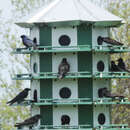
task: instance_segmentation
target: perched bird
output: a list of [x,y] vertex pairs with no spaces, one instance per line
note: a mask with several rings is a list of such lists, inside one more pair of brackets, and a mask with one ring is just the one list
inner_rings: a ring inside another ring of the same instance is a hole
[[69,63],[68,63],[66,58],[63,58],[58,68],[58,75],[59,79],[60,79],[64,78],[68,71],[69,72],[70,71],[70,67]]
[[31,117],[27,119],[20,123],[16,123],[15,126],[16,127],[21,128],[23,126],[32,126],[38,123],[38,122],[41,117],[42,116],[38,114],[36,115]]
[[69,125],[70,123],[70,117],[67,115],[63,115],[61,118],[61,124],[64,125]]
[[122,58],[120,58],[116,61],[118,61],[118,65],[117,65],[120,71],[122,71],[129,72],[130,74],[130,71],[127,69],[125,64]]
[[107,97],[112,98],[116,98],[117,97],[122,99],[123,97],[124,99],[124,96],[116,94],[112,94],[105,86],[104,88],[100,88],[98,91],[98,95],[100,98]]
[[103,37],[99,36],[97,40],[98,44],[101,45],[102,45],[103,41],[104,42],[108,44],[120,46],[123,46],[123,43],[121,43],[115,40],[108,37]]
[[7,104],[11,105],[15,103],[16,101],[19,105],[19,103],[23,102],[26,97],[28,96],[28,92],[32,89],[26,88],[21,92],[16,96],[16,97],[11,100],[12,101],[7,102]]
[[98,96],[99,98],[103,98],[104,96],[104,92],[102,91],[106,88],[101,88],[99,89],[98,90]]
[[118,72],[119,70],[118,66],[115,64],[115,61],[111,61],[110,70],[110,71],[114,72]]
[[35,37],[33,40],[29,39],[26,35],[21,35],[22,40],[23,44],[27,47],[25,48],[34,47],[35,50],[37,47],[37,39]]

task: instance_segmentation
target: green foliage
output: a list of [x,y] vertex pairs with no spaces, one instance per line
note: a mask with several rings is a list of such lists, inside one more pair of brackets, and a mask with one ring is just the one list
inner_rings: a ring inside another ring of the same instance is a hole
[[[109,1],[108,8],[109,11],[118,16],[122,18],[125,22],[125,24],[118,28],[112,28],[111,31],[111,36],[115,39],[123,43],[127,46],[130,46],[130,1],[128,0],[111,0],[113,1]],[[117,124],[121,124],[125,123],[129,124],[129,128],[130,126],[130,106],[128,105],[115,105],[113,106],[112,107],[112,123]],[[130,80],[128,79],[120,79],[122,80],[117,80],[116,83],[118,84],[115,86],[117,87],[113,86],[113,91],[117,93],[122,95],[122,94],[130,99],[130,89],[129,84],[130,86]],[[130,69],[130,62],[129,53],[123,53],[125,54],[114,55],[113,54],[112,59],[115,59],[114,60],[122,56],[128,68]]]
[[11,53],[14,48],[21,47],[23,46],[19,37],[17,34],[19,34],[19,30],[15,29],[14,31],[14,22],[12,25],[12,23],[14,20],[14,18],[13,18],[8,21],[1,18],[1,11],[0,13],[0,18],[1,22],[0,27],[1,28],[0,33],[1,44],[0,53],[0,69],[1,67],[0,76],[1,74],[0,81],[0,92],[1,90],[0,99],[0,122],[2,129],[3,130],[15,130],[14,125],[17,121],[18,122],[22,121],[30,115],[30,108],[28,107],[19,107],[9,106],[5,103],[8,101],[13,98],[21,91],[26,87],[28,87],[29,83],[26,81],[12,81],[11,77],[15,74],[18,73],[24,73],[29,71],[29,55],[14,55]]

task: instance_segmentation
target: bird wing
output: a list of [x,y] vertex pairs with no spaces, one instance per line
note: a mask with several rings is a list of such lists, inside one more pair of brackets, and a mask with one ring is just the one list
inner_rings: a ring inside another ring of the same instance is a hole
[[69,72],[70,68],[70,65],[65,63],[61,63],[59,67],[59,71],[60,75],[62,73],[66,74],[65,73]]
[[23,90],[22,92],[21,92],[14,98],[12,100],[6,103],[11,103],[12,104],[16,102],[23,101],[25,97],[26,98],[28,94],[29,93]]
[[109,44],[122,46],[124,44],[122,43],[121,43],[115,40],[108,37],[104,37],[103,40],[105,42]]
[[33,45],[33,41],[26,36],[27,37],[22,38],[23,44],[27,47],[32,47]]
[[18,127],[26,125],[31,125],[35,123],[36,123],[36,121],[34,117],[31,117],[27,119],[20,123],[16,123],[16,125],[14,126]]

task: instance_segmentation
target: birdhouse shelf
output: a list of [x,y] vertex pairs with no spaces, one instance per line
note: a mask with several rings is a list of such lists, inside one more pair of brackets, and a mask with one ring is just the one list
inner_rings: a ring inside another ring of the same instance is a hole
[[[93,74],[89,72],[78,72],[74,73],[68,73],[68,75],[64,78],[69,79],[67,78],[72,79],[86,78],[101,79],[113,79],[111,78],[119,79],[123,79],[121,78],[125,79],[129,79],[130,77],[130,73],[126,72],[107,72],[109,73],[102,72],[98,72],[94,74]],[[34,79],[34,80],[38,79],[36,80],[41,79],[53,79],[57,80],[56,79],[58,80],[57,73],[54,73],[49,72],[45,73],[41,73],[35,76],[35,74],[33,77],[33,74],[18,74],[16,75],[11,79],[16,80],[30,80]]]
[[26,49],[28,48],[20,48],[14,49],[13,53],[16,54],[25,54],[40,53],[55,53],[70,52],[91,52],[91,51],[95,52],[99,52],[112,53],[112,54],[115,53],[123,53],[130,52],[130,48],[129,47],[115,46],[97,46],[93,47],[84,45],[81,45],[77,46],[73,46],[67,47],[69,46],[60,47],[44,46],[40,46],[35,50],[32,48]]

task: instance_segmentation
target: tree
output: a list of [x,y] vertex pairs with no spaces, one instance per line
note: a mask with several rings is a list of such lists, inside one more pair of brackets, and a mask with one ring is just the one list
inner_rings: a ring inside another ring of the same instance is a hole
[[[111,31],[111,37],[120,41],[126,45],[124,46],[130,46],[130,1],[128,0],[111,0],[111,1],[109,0],[107,4],[108,4],[108,10],[114,14],[122,18],[125,22],[125,24],[118,28],[112,28]],[[129,128],[130,126],[130,105],[114,105],[112,111],[112,123],[117,124],[125,124],[123,123],[129,124]],[[116,80],[116,85],[113,85],[113,91],[118,93],[121,94],[123,93],[125,96],[125,97],[129,98],[129,102],[130,100],[130,80],[128,79],[122,79],[120,80]],[[127,68],[130,68],[130,62],[129,53],[122,53],[124,54],[114,55],[113,54],[112,59],[119,58],[120,56],[123,57],[124,60],[127,66]]]
[[[12,12],[14,17],[13,17],[9,20],[3,20],[0,14],[0,18],[1,22],[0,27],[1,28],[0,33],[1,44],[0,53],[0,67],[2,68],[0,72],[1,77],[0,78],[0,83],[2,94],[0,97],[0,118],[1,116],[0,123],[2,128],[0,129],[5,130],[10,130],[14,129],[15,130],[14,125],[15,123],[23,120],[28,117],[30,113],[29,108],[30,107],[21,107],[19,106],[11,107],[6,104],[7,101],[11,99],[20,92],[23,88],[28,87],[29,87],[29,81],[12,81],[11,77],[15,74],[20,73],[28,73],[29,69],[29,59],[30,59],[29,55],[14,55],[11,53],[15,47],[16,48],[23,46],[20,39],[20,35],[23,30],[22,30],[16,26],[14,24],[16,20],[16,15],[19,20],[24,12],[24,14],[28,12],[29,12],[29,8],[34,7],[35,7],[35,3],[37,3],[37,0],[31,0],[27,2],[19,0],[18,1],[12,0],[12,4],[13,8]],[[28,32],[29,31],[24,31],[24,33]],[[27,7],[26,4],[26,2],[27,3]]]

